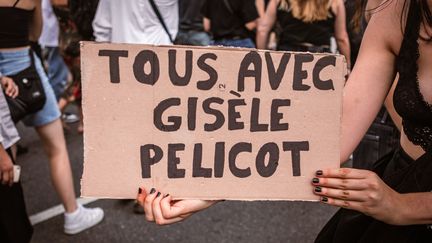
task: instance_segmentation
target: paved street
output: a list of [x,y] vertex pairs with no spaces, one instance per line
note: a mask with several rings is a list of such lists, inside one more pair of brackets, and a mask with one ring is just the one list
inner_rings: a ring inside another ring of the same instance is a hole
[[[146,222],[142,215],[136,215],[132,213],[132,202],[121,200],[98,200],[87,205],[103,207],[106,217],[101,224],[80,234],[73,236],[68,236],[62,233],[63,217],[59,215],[35,225],[34,230],[33,243],[51,243],[69,242],[90,243],[105,242],[312,242],[314,238],[322,226],[335,211],[335,209],[318,203],[302,202],[223,202],[206,211],[193,216],[185,222],[170,226],[159,226]],[[48,162],[34,130],[26,128],[20,124],[19,129],[22,137],[21,144],[29,148],[29,152],[19,157],[18,162],[23,167],[22,180],[29,215],[33,215],[60,204],[50,181]],[[82,135],[75,133],[76,124],[72,124],[72,129],[66,136],[74,175],[76,192],[79,196],[80,183],[83,161],[83,150]]]

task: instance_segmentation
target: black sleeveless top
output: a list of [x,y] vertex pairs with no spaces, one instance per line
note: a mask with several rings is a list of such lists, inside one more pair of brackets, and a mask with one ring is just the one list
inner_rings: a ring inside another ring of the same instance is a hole
[[307,43],[311,44],[315,46],[330,46],[330,39],[334,33],[334,27],[335,17],[330,7],[329,12],[329,17],[325,20],[316,21],[309,23],[304,22],[301,20],[294,17],[290,9],[286,10],[280,9],[277,12],[277,21],[280,26],[282,30],[280,34],[278,45],[283,46],[298,45],[302,43]]
[[399,54],[397,58],[397,70],[399,73],[399,80],[394,93],[394,106],[396,110],[401,117],[405,133],[410,141],[415,145],[419,145],[428,153],[432,153],[432,104],[427,103],[421,93],[419,87],[417,74],[418,70],[419,47],[418,43],[421,20],[420,8],[416,0],[411,0],[404,36]]
[[10,48],[21,47],[26,46],[30,44],[29,38],[29,34],[30,22],[33,16],[34,10],[28,10],[15,7],[20,0],[17,0],[12,7],[6,7],[4,6],[0,7],[0,48]]

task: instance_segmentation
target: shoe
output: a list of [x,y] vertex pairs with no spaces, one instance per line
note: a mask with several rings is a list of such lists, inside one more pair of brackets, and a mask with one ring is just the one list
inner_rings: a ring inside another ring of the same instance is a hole
[[79,117],[77,115],[70,113],[66,113],[66,112],[62,114],[62,120],[66,123],[75,123],[79,121]]
[[134,202],[133,208],[133,212],[136,214],[144,214],[145,212],[144,213],[144,208],[136,202]]
[[94,226],[101,222],[104,217],[104,211],[100,208],[86,208],[79,204],[78,205],[78,209],[71,213],[65,213],[64,216],[65,221],[64,224],[64,233],[72,235],[72,234],[76,234],[81,232]]

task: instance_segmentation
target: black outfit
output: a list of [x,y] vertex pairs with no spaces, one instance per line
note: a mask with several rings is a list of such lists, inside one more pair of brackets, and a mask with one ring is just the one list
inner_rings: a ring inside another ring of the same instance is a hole
[[286,10],[280,9],[277,12],[277,20],[278,24],[281,28],[277,50],[296,51],[326,52],[330,52],[330,39],[334,34],[334,29],[335,15],[329,8],[329,17],[325,20],[321,20],[308,23],[294,17],[290,9]]
[[29,24],[33,16],[34,10],[30,10],[15,8],[19,1],[17,0],[12,7],[0,7],[0,48],[12,48],[26,46],[30,45],[29,36]]
[[[33,233],[33,229],[30,223],[27,215],[21,183],[14,183],[11,187],[4,185],[0,184],[0,243],[22,243],[29,242],[31,238]],[[9,148],[7,151],[10,157],[12,158]]]
[[[420,8],[417,1],[411,1],[402,45],[397,60],[397,67],[400,77],[394,96],[394,105],[403,120],[404,130],[409,140],[415,144],[419,145],[425,150],[425,154],[415,161],[410,158],[400,147],[395,153],[387,155],[374,165],[373,170],[382,178],[384,182],[399,193],[428,192],[432,191],[432,137],[431,133],[432,117],[432,107],[425,102],[417,86],[417,62],[419,55],[418,45],[419,31],[421,21]],[[432,242],[432,231],[428,225],[416,225],[400,226],[390,225],[353,210],[340,209],[326,225],[317,237],[316,242]]]
[[[415,14],[411,14],[405,33],[404,38],[397,62],[397,67],[399,74],[399,81],[394,92],[394,106],[399,115],[401,116],[405,134],[406,134],[410,141],[416,145],[420,145],[426,152],[432,153],[432,104],[427,104],[419,90],[417,74],[418,70],[417,62],[420,55],[419,51],[418,42],[421,19],[420,10],[418,10]],[[419,8],[415,4],[413,8]],[[418,2],[413,0],[410,2]]]
[[195,31],[204,31],[203,26],[203,17],[201,13],[201,10],[203,6],[204,2],[204,0],[179,0],[179,12],[180,22],[179,29],[184,31],[188,31],[192,30]]
[[175,42],[176,44],[185,45],[195,45],[206,46],[210,44],[210,38],[208,34],[204,31],[203,24],[203,17],[201,13],[202,8],[205,0],[179,0],[179,15],[180,21],[179,30]]
[[[95,16],[99,0],[69,0],[69,12],[68,14],[75,24],[79,33],[83,39],[81,40],[86,40],[93,41],[94,39],[93,31],[92,22]],[[55,8],[56,14],[60,15],[59,9]],[[69,17],[64,17],[67,18]]]
[[244,39],[250,37],[250,31],[245,26],[246,23],[256,20],[259,16],[255,4],[255,0],[206,0],[203,6],[202,11],[203,16],[211,20],[211,32],[215,40],[226,39]]

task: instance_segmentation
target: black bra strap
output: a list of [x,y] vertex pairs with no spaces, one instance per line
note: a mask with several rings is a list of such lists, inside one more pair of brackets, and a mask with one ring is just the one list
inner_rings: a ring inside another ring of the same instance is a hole
[[18,4],[20,0],[16,0],[16,1],[13,6],[15,8],[17,4]]

